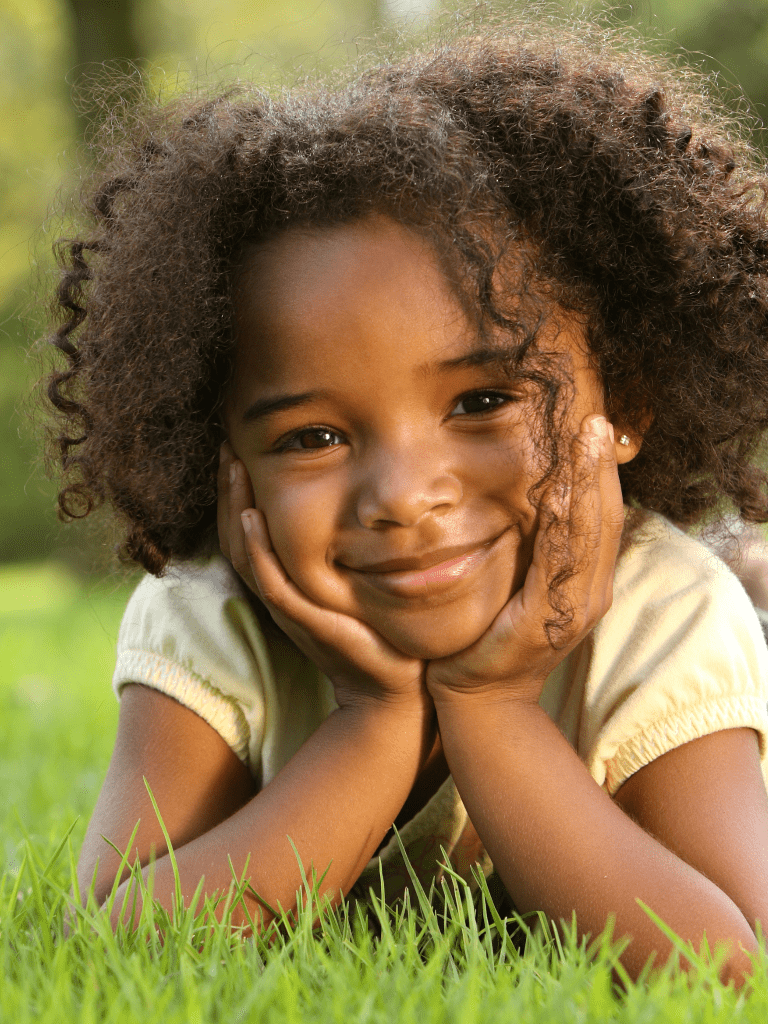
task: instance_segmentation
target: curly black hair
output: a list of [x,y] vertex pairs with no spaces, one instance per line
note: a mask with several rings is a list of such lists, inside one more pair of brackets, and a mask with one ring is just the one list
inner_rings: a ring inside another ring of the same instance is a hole
[[[706,96],[701,81],[673,64],[629,50],[609,34],[591,42],[582,32],[507,30],[455,38],[357,74],[354,81],[330,86],[306,85],[277,97],[240,85],[212,99],[190,96],[136,110],[121,126],[109,125],[97,141],[104,155],[82,196],[87,219],[80,238],[60,243],[61,276],[53,341],[68,363],[48,376],[47,394],[55,410],[50,453],[64,474],[58,503],[63,517],[82,517],[107,500],[122,523],[122,555],[159,575],[171,558],[188,558],[211,543],[215,529],[217,452],[224,437],[221,410],[234,344],[233,290],[245,246],[295,223],[334,224],[378,212],[430,237],[463,299],[481,322],[509,332],[518,368],[535,348],[535,334],[510,313],[495,283],[511,244],[529,253],[533,290],[578,317],[604,386],[608,413],[645,437],[640,453],[619,470],[625,502],[657,511],[687,526],[732,505],[746,521],[768,522],[768,480],[758,463],[768,419],[768,234],[765,221],[767,177],[756,152]],[[544,403],[550,435],[556,430],[555,400]]]

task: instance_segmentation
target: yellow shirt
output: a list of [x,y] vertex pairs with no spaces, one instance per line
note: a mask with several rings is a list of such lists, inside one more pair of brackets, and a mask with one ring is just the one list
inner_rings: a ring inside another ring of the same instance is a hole
[[[755,610],[737,578],[709,549],[654,513],[643,512],[616,562],[613,606],[592,631],[560,664],[545,683],[540,702],[578,753],[597,783],[612,795],[639,768],[681,744],[724,728],[751,727],[758,732],[763,773],[768,784],[768,651]],[[204,562],[177,564],[161,580],[147,575],[132,594],[120,629],[114,685],[117,694],[128,681],[158,689],[194,711],[215,728],[264,788],[336,706],[331,682],[281,634],[262,632],[239,578],[221,555]],[[493,868],[469,820],[450,777],[427,804],[399,833],[409,859],[426,890],[440,876],[441,846],[455,871],[471,883],[471,866],[477,862],[487,876]],[[394,838],[367,866],[355,889],[380,891],[380,864],[389,901],[403,893],[409,876]]]

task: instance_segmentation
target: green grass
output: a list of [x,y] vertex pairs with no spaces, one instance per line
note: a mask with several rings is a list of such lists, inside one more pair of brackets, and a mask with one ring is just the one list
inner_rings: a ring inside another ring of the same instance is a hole
[[117,704],[110,687],[118,626],[129,590],[108,584],[84,586],[54,562],[37,566],[0,568],[0,792],[4,797],[0,811],[0,845],[5,864],[14,864],[21,835],[20,824],[44,845],[58,841],[76,817],[81,816],[73,837],[79,841],[111,752],[117,720]]
[[768,1019],[767,959],[761,958],[754,978],[740,994],[722,986],[708,957],[689,976],[671,967],[620,990],[616,984],[617,947],[602,939],[589,949],[571,937],[559,941],[544,928],[533,933],[520,954],[483,894],[473,901],[465,885],[452,878],[442,895],[443,909],[437,912],[422,894],[421,904],[386,908],[375,901],[370,921],[350,908],[323,914],[316,928],[312,902],[294,925],[286,921],[272,943],[244,939],[217,921],[209,904],[169,916],[148,902],[138,930],[112,932],[105,915],[92,906],[76,915],[65,940],[64,920],[78,847],[110,754],[118,712],[110,688],[114,644],[127,589],[80,585],[54,564],[24,569],[0,570],[0,776],[4,798],[0,818],[0,1020],[15,1022],[107,1021],[175,1024],[314,1021],[491,1024],[497,1022],[631,1022],[635,1024],[760,1021]]

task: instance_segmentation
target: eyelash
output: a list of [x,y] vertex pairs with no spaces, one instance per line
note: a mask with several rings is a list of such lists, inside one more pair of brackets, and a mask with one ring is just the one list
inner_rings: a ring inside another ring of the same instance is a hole
[[468,416],[482,416],[489,412],[492,412],[510,402],[514,401],[513,396],[507,393],[487,389],[485,390],[479,389],[465,394],[461,396],[454,409],[468,400],[489,397],[502,400],[493,405],[473,412],[466,412],[461,415]]
[[336,447],[336,445],[322,445],[315,448],[304,448],[299,445],[294,443],[304,436],[326,434],[338,439],[342,438],[337,432],[322,426],[315,427],[305,427],[297,431],[278,441],[275,447],[275,451],[279,452],[292,451],[319,451],[325,448]]
[[[339,446],[335,444],[322,445],[314,448],[304,448],[296,443],[304,436],[325,434],[342,441],[342,435],[327,427],[318,425],[304,427],[279,440],[274,447],[275,452],[297,451],[318,451]],[[457,415],[465,417],[482,417],[515,400],[515,396],[490,389],[480,389],[461,395],[454,407],[454,410],[466,401],[488,397],[501,400],[492,405],[473,412],[465,412]],[[456,414],[452,410],[451,419]]]

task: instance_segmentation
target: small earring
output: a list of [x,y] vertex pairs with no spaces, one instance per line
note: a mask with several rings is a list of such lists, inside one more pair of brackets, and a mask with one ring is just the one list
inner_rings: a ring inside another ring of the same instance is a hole
[[622,434],[618,439],[618,443],[624,446],[630,446],[630,438],[626,434]]

